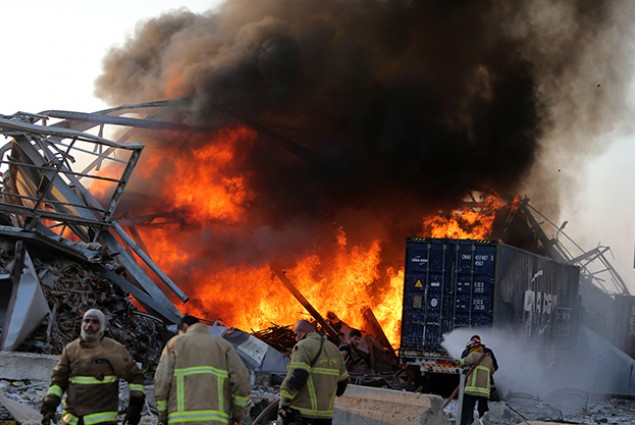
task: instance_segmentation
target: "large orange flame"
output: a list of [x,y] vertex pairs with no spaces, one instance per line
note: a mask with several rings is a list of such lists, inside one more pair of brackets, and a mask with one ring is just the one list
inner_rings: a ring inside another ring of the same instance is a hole
[[[135,173],[150,179],[160,171],[158,167],[168,154],[171,167],[169,183],[161,188],[161,201],[167,209],[179,209],[187,216],[187,225],[167,224],[161,227],[142,227],[138,229],[152,257],[167,274],[173,277],[190,297],[190,302],[180,307],[183,312],[220,321],[245,330],[256,330],[269,327],[272,323],[286,325],[308,315],[304,308],[284,286],[271,271],[268,262],[284,263],[285,258],[254,258],[252,262],[223,260],[207,257],[205,234],[215,234],[210,224],[227,227],[239,227],[245,224],[254,194],[248,184],[249,170],[236,169],[233,165],[242,144],[256,143],[257,133],[250,128],[239,126],[218,131],[212,140],[201,148],[182,153],[155,151],[141,163]],[[305,252],[296,253],[293,263],[285,264],[286,275],[303,295],[323,317],[330,310],[352,327],[364,328],[362,311],[369,306],[393,346],[399,342],[404,272],[403,257],[386,259],[381,240],[369,238],[367,243],[350,243],[344,226],[333,226],[321,246],[307,244]],[[423,218],[423,237],[484,238],[488,236],[496,211],[505,204],[495,196],[490,196],[476,209],[457,210],[445,216]]]
[[454,210],[447,214],[441,214],[423,218],[422,224],[424,237],[439,238],[470,239],[486,239],[490,238],[492,230],[492,225],[498,211],[507,205],[502,199],[494,195],[488,195],[474,207]]
[[[192,233],[200,232],[210,223],[223,223],[228,226],[239,226],[245,219],[253,193],[245,183],[248,171],[227,172],[227,168],[231,168],[240,144],[253,143],[257,134],[246,126],[222,130],[204,147],[182,156],[171,154],[170,162],[173,166],[170,185],[163,188],[161,196],[164,204],[186,212],[189,229],[183,229],[176,224],[139,229],[153,259],[171,276],[187,276],[187,282],[180,282],[192,300],[181,307],[184,312],[213,319],[220,319],[227,324],[248,330],[269,327],[271,323],[289,324],[308,314],[303,307],[272,273],[267,261],[254,261],[253,265],[240,262],[229,264],[209,259],[206,266],[204,243],[195,242]],[[333,228],[330,246],[313,246],[307,243],[307,251],[298,256],[294,263],[287,265],[286,275],[310,303],[325,317],[328,311],[335,311],[340,318],[355,328],[363,328],[362,309],[370,307],[392,343],[398,342],[403,280],[403,272],[399,270],[381,270],[382,248],[379,240],[373,240],[366,246],[350,244],[345,230],[342,226]],[[135,171],[144,177],[157,172],[158,152],[153,152],[152,156]],[[377,286],[378,279],[386,282]]]
[[[379,241],[374,241],[369,247],[349,246],[345,241],[344,230],[339,228],[328,259],[316,251],[307,252],[303,258],[286,270],[286,275],[318,312],[325,316],[327,311],[336,311],[339,317],[353,327],[363,328],[361,310],[369,305],[392,343],[398,342],[400,312],[403,283],[403,272],[389,270],[389,285],[381,292],[376,292],[370,285],[380,276],[381,250]],[[268,264],[261,264],[250,267],[242,264],[228,267],[220,270],[200,268],[190,274],[190,278],[195,284],[188,286],[192,301],[184,308],[191,314],[206,317],[223,312],[217,319],[242,329],[260,329],[275,324],[291,324],[307,314],[303,307],[272,273]],[[151,254],[169,275],[177,274],[200,255],[197,251],[176,249],[173,228],[142,229],[144,240],[149,240]]]

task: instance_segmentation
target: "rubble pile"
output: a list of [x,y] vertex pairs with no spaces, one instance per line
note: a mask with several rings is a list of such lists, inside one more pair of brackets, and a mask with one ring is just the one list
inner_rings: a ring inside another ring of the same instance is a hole
[[[109,323],[105,334],[125,345],[142,367],[147,378],[151,378],[168,335],[163,324],[156,319],[139,312],[122,289],[100,274],[85,265],[56,253],[30,247],[29,251],[44,294],[49,306],[51,313],[20,345],[16,351],[46,354],[60,354],[66,344],[78,337],[83,313],[89,308],[97,308],[103,311]],[[0,273],[10,273],[14,259],[14,242],[6,238],[0,238]]]
[[292,325],[281,326],[272,323],[271,327],[256,331],[252,330],[252,334],[259,339],[263,341],[283,354],[289,355],[294,344],[296,343],[295,336],[292,329]]

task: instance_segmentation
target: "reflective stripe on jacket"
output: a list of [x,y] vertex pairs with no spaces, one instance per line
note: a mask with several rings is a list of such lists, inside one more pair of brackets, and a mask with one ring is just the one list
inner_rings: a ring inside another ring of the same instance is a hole
[[467,379],[465,386],[465,393],[470,395],[489,398],[490,397],[491,383],[491,376],[493,369],[493,365],[491,357],[487,352],[480,362],[479,361],[485,352],[481,349],[479,350],[473,351],[466,357],[460,360],[460,364],[470,366],[475,365],[478,361],[480,363],[475,366],[471,374]]
[[[303,416],[309,418],[333,418],[333,407],[338,382],[348,379],[348,373],[338,347],[326,339],[316,332],[311,332],[303,337],[293,348],[287,374],[280,388],[280,393],[282,400],[281,404],[296,410]],[[306,370],[309,376],[304,386],[296,391],[288,383],[295,369]],[[325,339],[319,356],[312,367],[310,365],[320,349],[322,337]]]
[[222,338],[210,335],[206,326],[200,322],[188,327],[186,334],[174,337],[166,344],[155,374],[155,397],[160,416],[167,413],[168,424],[227,424],[233,418],[239,419],[243,417],[247,406],[251,389],[248,370],[231,344]]
[[68,344],[63,350],[59,360],[52,372],[51,382],[47,393],[61,397],[66,391],[62,420],[63,424],[76,425],[81,417],[86,425],[92,425],[110,423],[116,423],[119,404],[119,379],[128,381],[131,397],[145,397],[143,374],[127,349],[122,344],[108,337],[104,337],[98,341],[88,342],[77,339]]

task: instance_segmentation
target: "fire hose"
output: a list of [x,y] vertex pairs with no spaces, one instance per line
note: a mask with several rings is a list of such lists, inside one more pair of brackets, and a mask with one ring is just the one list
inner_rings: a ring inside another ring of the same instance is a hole
[[[484,359],[487,354],[485,351],[481,356],[471,367],[466,375],[466,380],[469,378],[474,371],[477,365],[479,365],[483,359]],[[442,408],[445,408],[450,402],[456,396],[460,389],[460,383],[443,403]],[[460,405],[459,408],[461,408]]]
[[[460,389],[460,383],[450,395],[442,404],[442,409],[444,409],[457,394]],[[472,365],[470,369],[466,375],[466,379],[470,377],[470,376],[474,371],[477,365],[483,360],[487,353],[483,353],[483,355]],[[515,409],[507,404],[504,405],[515,413],[526,423],[530,425],[528,418],[527,418]],[[457,408],[462,409],[462,405]]]
[[275,411],[279,403],[279,399],[274,399],[270,404],[266,406],[254,420],[251,425],[265,425],[270,415]]

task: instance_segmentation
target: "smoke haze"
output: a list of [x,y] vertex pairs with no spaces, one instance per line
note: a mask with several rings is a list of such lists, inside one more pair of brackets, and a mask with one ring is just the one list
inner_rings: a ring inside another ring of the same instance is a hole
[[554,356],[545,355],[541,348],[519,338],[517,332],[488,329],[476,329],[464,328],[456,329],[444,335],[443,346],[453,358],[458,359],[472,335],[478,334],[483,344],[494,351],[499,367],[494,376],[495,385],[500,396],[504,398],[512,393],[526,393],[554,403],[557,398],[551,396],[554,392],[564,389],[575,389],[589,394],[628,394],[630,382],[629,374],[634,362],[631,358],[614,347],[608,342],[583,325],[576,339],[578,344],[563,347],[558,351],[553,351]]

